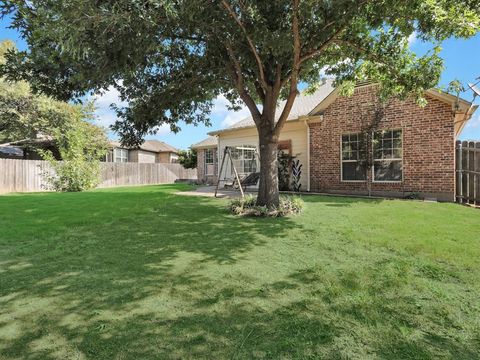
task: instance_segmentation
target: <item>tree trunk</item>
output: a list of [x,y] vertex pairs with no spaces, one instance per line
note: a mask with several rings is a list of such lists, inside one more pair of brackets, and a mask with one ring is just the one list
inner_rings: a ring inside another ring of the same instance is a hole
[[259,153],[260,159],[260,174],[258,194],[257,201],[257,205],[261,206],[265,206],[270,209],[279,205],[278,169],[278,161],[277,157],[278,147],[278,140],[277,136],[272,135],[271,131],[259,129],[259,139],[260,149]]

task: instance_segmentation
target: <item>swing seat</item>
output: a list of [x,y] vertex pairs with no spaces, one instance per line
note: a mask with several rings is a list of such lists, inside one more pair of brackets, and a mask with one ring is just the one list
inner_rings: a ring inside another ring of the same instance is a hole
[[[255,186],[258,182],[260,177],[260,173],[258,172],[254,172],[247,175],[246,175],[240,179],[240,183],[243,189],[246,190],[247,186]],[[233,185],[237,190],[239,187],[236,181],[235,180]]]

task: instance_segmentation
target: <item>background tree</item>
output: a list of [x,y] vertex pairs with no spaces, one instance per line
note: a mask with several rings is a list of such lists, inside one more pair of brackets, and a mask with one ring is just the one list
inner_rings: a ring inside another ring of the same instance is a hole
[[180,150],[178,156],[179,163],[184,167],[188,169],[195,169],[197,166],[197,153],[195,150],[191,149],[189,150]]
[[[64,102],[57,101],[47,96],[32,93],[30,86],[24,81],[10,82],[3,78],[0,78],[0,142],[16,141],[24,139],[35,139],[39,134],[47,135],[51,133],[54,129],[63,127],[69,120],[69,105]],[[16,46],[10,41],[5,41],[0,43],[0,64],[5,64],[5,53],[9,50],[14,50]]]
[[83,106],[73,106],[69,105],[68,111],[70,112],[69,117],[70,121],[64,127],[54,129],[51,134],[55,140],[57,146],[62,159],[62,161],[56,161],[53,153],[47,150],[39,150],[43,158],[49,162],[55,173],[47,173],[43,174],[47,181],[51,190],[75,192],[87,190],[95,187],[99,184],[100,178],[100,160],[107,154],[108,142],[102,129],[93,125],[85,120],[93,117],[93,107]]
[[[480,7],[478,0],[168,0],[120,1],[68,0],[6,0],[1,5],[2,14],[13,14],[13,27],[19,29],[30,47],[28,51],[8,54],[8,61],[1,71],[11,79],[27,79],[35,89],[65,99],[77,97],[115,85],[129,105],[117,111],[121,118],[114,127],[127,145],[138,144],[143,136],[152,132],[161,124],[170,124],[173,131],[178,131],[178,121],[183,120],[188,124],[207,122],[213,99],[223,93],[236,108],[243,102],[251,113],[259,135],[261,171],[257,204],[271,206],[278,205],[277,147],[279,136],[297,96],[299,82],[306,82],[314,88],[321,70],[327,67],[327,73],[336,76],[345,93],[352,92],[355,81],[368,78],[379,83],[381,97],[414,95],[421,103],[424,90],[437,84],[442,68],[438,45],[425,56],[417,56],[409,50],[408,37],[415,33],[419,39],[437,43],[449,37],[471,37],[478,31]],[[284,108],[277,107],[280,98],[287,99]]]

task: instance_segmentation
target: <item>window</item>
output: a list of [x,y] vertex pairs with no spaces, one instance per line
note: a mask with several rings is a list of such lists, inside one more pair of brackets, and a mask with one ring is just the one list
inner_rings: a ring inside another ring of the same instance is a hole
[[205,149],[205,160],[204,158],[205,164],[205,175],[213,175],[214,173],[214,150],[212,149]]
[[379,131],[374,133],[373,150],[373,155],[374,159],[373,166],[373,171],[374,181],[378,181],[397,182],[402,181],[403,175],[403,171],[402,160],[403,156],[402,149],[402,130],[387,130],[385,131]]
[[[231,151],[232,160],[239,174],[246,174],[258,171],[257,169],[256,147],[251,145],[243,145],[245,146],[240,146],[232,148]],[[232,169],[232,175],[233,173],[233,167]]]
[[128,162],[128,151],[129,150],[116,148],[115,150],[114,148],[114,162]]
[[179,163],[178,159],[178,155],[174,154],[171,154],[170,158],[170,162],[173,163]]
[[366,181],[366,168],[364,164],[365,156],[365,152],[363,144],[364,136],[360,133],[353,134],[346,134],[342,136],[342,181]]

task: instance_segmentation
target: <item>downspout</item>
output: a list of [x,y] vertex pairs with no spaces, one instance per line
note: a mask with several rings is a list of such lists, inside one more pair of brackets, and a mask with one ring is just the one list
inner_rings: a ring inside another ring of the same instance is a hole
[[310,192],[310,137],[309,126],[306,118],[305,120],[304,118],[303,122],[305,126],[306,130],[307,140],[307,191]]

